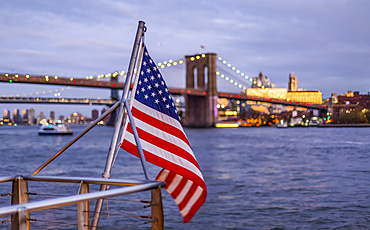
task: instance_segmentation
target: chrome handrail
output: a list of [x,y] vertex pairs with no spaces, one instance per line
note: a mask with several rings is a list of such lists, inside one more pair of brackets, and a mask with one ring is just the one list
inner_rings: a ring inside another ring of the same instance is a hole
[[165,182],[156,181],[154,182],[149,182],[145,184],[141,184],[129,187],[108,190],[78,195],[73,195],[73,196],[57,198],[46,200],[9,206],[0,208],[0,217],[7,216],[5,215],[15,214],[19,212],[19,210],[25,210],[31,212],[60,207],[74,204],[79,202],[88,201],[123,195],[129,194],[137,192],[145,191],[165,186]]

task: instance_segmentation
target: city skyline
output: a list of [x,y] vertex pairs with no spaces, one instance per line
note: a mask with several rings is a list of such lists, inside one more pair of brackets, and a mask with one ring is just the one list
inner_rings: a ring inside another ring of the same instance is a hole
[[[164,1],[146,4],[134,2],[124,3],[117,1],[91,1],[87,3],[71,1],[56,2],[32,1],[3,2],[0,11],[1,28],[0,59],[0,73],[45,74],[82,77],[127,69],[138,20],[146,21],[147,30],[145,40],[156,63],[170,59],[183,59],[185,55],[212,52],[223,58],[251,77],[256,77],[261,72],[272,80],[280,88],[287,88],[290,73],[294,72],[298,79],[299,88],[322,91],[324,99],[330,97],[331,93],[343,94],[349,90],[358,91],[364,94],[369,91],[370,79],[366,75],[370,69],[366,61],[370,59],[369,22],[368,12],[370,5],[367,1],[332,0],[323,2],[318,0],[309,2],[273,1],[235,1],[231,4],[220,1],[188,1],[178,2]],[[28,95],[38,93],[59,90],[66,87],[27,85],[0,83],[0,95]],[[65,97],[92,97],[109,98],[110,90],[75,88],[71,87],[60,94]],[[169,86],[182,88],[185,84],[184,66],[160,70]],[[229,84],[224,84],[222,91],[239,90]],[[63,112],[64,108],[59,105],[54,110]],[[82,112],[92,108],[80,106]],[[2,104],[0,108],[8,107]]]

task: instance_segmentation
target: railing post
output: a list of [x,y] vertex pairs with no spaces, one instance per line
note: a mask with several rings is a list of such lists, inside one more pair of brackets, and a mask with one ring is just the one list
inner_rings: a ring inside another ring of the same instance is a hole
[[[90,212],[89,207],[89,201],[87,200],[82,202],[77,203],[78,223],[78,230],[90,230],[89,221]],[[79,191],[78,194],[82,194],[89,193],[89,184],[85,183],[82,181],[80,185]]]
[[[11,204],[14,205],[18,204],[29,203],[28,187],[26,179],[25,181],[22,176],[18,176],[13,180],[12,193],[12,197]],[[30,228],[30,222],[27,220],[31,217],[30,216],[29,212],[26,210],[20,210],[17,213],[12,215],[11,230],[29,230]]]
[[153,189],[151,191],[151,201],[152,207],[151,211],[152,217],[152,230],[163,230],[164,228],[163,208],[162,202],[161,191],[161,187],[157,187],[159,188]]

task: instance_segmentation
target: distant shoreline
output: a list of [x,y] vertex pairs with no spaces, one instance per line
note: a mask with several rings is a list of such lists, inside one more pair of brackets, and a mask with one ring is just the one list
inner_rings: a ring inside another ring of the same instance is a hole
[[358,124],[325,124],[317,126],[317,127],[322,128],[336,128],[334,127],[340,128],[344,128],[357,127],[361,128],[366,127],[370,127],[370,124],[366,123],[360,123]]

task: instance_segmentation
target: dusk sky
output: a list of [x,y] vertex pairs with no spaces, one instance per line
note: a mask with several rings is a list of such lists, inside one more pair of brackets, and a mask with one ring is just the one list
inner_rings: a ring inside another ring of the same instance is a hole
[[[81,78],[91,75],[127,70],[138,21],[145,21],[147,29],[145,40],[152,58],[157,62],[182,59],[187,55],[202,53],[215,53],[249,76],[257,76],[260,71],[276,83],[276,87],[288,88],[289,73],[294,72],[298,79],[299,88],[322,91],[324,99],[332,93],[342,94],[350,90],[366,94],[370,91],[370,79],[368,75],[370,71],[370,0],[313,0],[309,1],[297,0],[281,0],[193,1],[121,1],[111,0],[55,1],[0,0],[0,72],[45,75],[54,75]],[[63,89],[62,97],[70,97],[109,98],[109,90],[76,88],[0,83],[0,96],[28,95],[44,91]],[[184,65],[175,68],[163,69],[162,73],[170,87],[185,87],[185,70]],[[77,110],[89,116],[91,108],[87,106],[81,109],[56,106],[57,114],[69,115],[70,110]],[[218,77],[219,91],[237,91],[240,90]],[[4,108],[12,109],[25,106],[0,104],[0,117]],[[51,105],[38,106],[47,113]],[[24,108],[39,107],[35,105],[28,105]],[[217,65],[223,68],[222,63],[218,61]]]

